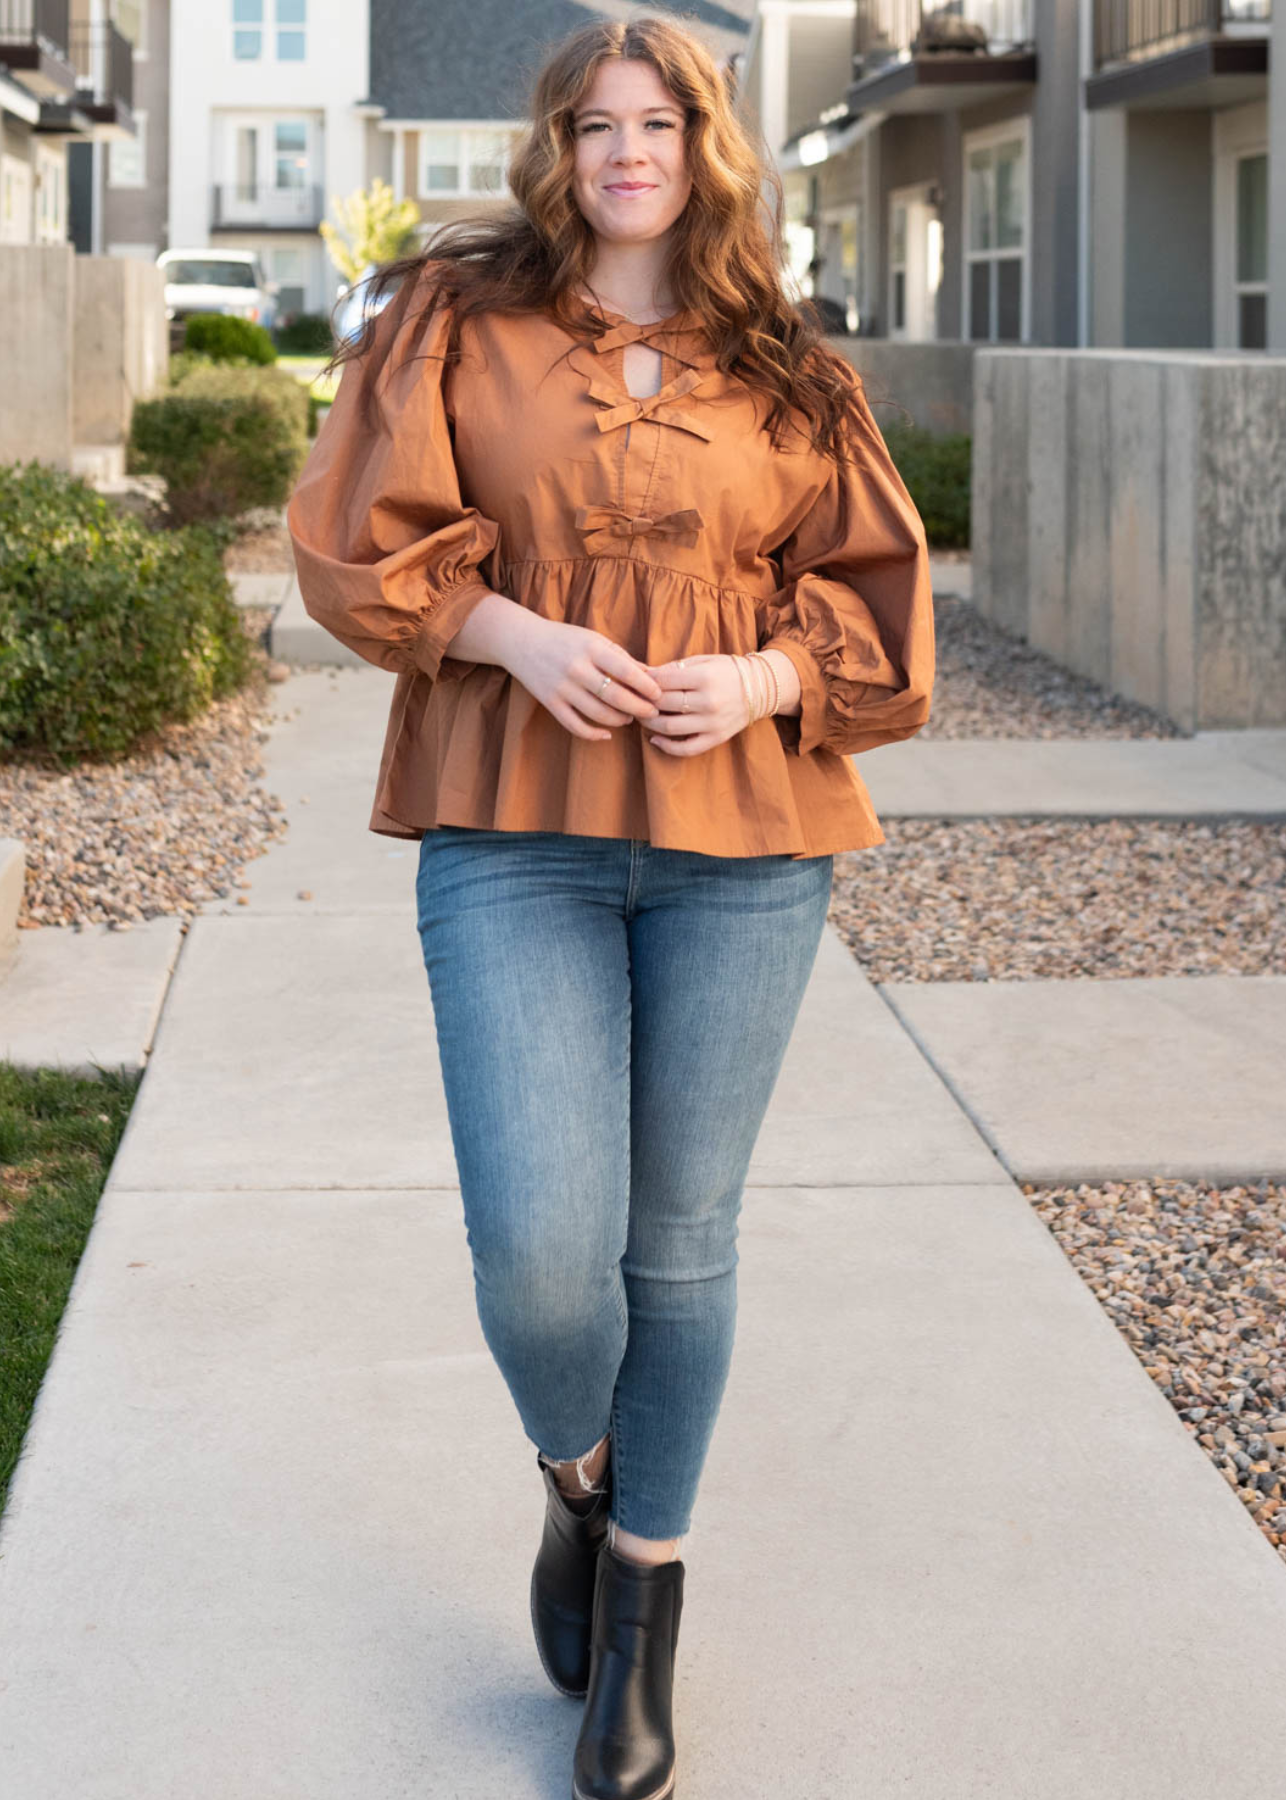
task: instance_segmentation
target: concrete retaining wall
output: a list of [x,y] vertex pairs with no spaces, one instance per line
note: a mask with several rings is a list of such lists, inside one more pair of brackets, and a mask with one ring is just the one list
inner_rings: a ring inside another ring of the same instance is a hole
[[876,419],[882,428],[890,424],[913,423],[941,435],[972,430],[974,345],[962,342],[913,343],[873,338],[835,338],[827,341],[849,360],[862,376]]
[[1282,477],[1286,424],[1286,360],[1245,353],[1112,351],[979,350],[975,370],[972,521],[974,601],[985,614],[1063,664],[1191,729],[1286,725],[1286,521]]
[[73,468],[73,446],[122,444],[127,438],[133,403],[163,388],[168,370],[168,335],[165,315],[163,270],[136,259],[77,255],[70,244],[50,245],[0,245],[0,316],[5,321],[0,343],[0,463],[36,459],[64,469]]
[[126,441],[134,401],[151,395],[164,386],[168,364],[168,332],[165,314],[165,278],[162,269],[134,258],[106,256],[78,256],[75,271],[73,434],[76,445],[120,444]]
[[36,459],[69,470],[73,438],[73,388],[72,359],[75,253],[71,245],[0,245],[0,445],[0,462]]
[[7,965],[17,945],[18,935],[16,922],[21,911],[24,890],[25,870],[25,848],[19,840],[0,837],[0,969]]

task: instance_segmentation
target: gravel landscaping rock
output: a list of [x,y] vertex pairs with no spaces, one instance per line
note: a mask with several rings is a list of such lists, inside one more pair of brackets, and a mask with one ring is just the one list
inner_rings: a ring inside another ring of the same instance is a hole
[[842,937],[875,982],[1286,973],[1286,824],[1125,821],[888,820],[884,845],[837,855],[830,916]]
[[1024,1192],[1131,1346],[1147,1371],[1278,1553],[1286,1561],[1286,1187],[1267,1183],[1248,1189],[1159,1180],[1072,1188],[1024,1187]]
[[225,550],[224,563],[229,573],[256,573],[289,575],[294,569],[293,550],[288,531],[275,509],[261,509],[250,515],[251,525]]
[[919,735],[940,738],[1166,738],[1188,736],[1170,721],[1144,707],[1114,696],[991,624],[970,602],[938,593],[935,597],[937,660],[931,716]]
[[[18,837],[26,848],[27,874],[19,928],[100,923],[119,928],[163,914],[195,915],[206,901],[225,897],[239,884],[242,867],[287,832],[287,821],[279,798],[262,790],[260,745],[267,739],[266,714],[273,695],[272,666],[262,663],[245,689],[215,703],[193,723],[168,725],[145,747],[115,763],[83,763],[65,772],[38,758],[0,762],[0,836]],[[246,609],[241,616],[250,635],[259,641],[271,616],[271,609]]]

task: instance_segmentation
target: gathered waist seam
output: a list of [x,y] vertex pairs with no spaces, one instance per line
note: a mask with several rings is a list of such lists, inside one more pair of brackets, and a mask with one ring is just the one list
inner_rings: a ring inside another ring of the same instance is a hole
[[646,558],[634,556],[620,556],[609,554],[602,554],[546,558],[521,558],[505,559],[501,565],[504,575],[515,569],[525,567],[588,566],[610,562],[624,563],[631,566],[648,568],[673,575],[683,580],[697,583],[719,594],[743,599],[757,605],[771,600],[779,590],[775,588],[762,594],[717,583],[701,576],[668,564],[656,563]]

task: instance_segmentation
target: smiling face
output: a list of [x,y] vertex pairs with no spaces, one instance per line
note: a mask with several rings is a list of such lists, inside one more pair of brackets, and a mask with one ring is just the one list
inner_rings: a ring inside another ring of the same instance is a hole
[[601,241],[622,244],[662,238],[684,210],[691,188],[685,157],[684,111],[650,62],[610,57],[600,63],[591,86],[576,104],[573,116],[574,146],[573,192],[579,209]]

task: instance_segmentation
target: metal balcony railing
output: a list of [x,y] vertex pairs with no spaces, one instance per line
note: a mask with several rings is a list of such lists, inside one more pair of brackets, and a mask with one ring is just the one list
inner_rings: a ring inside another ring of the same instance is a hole
[[324,216],[324,195],[322,186],[311,184],[283,187],[261,184],[216,184],[212,189],[211,223],[213,228],[238,226],[289,229],[316,229]]
[[53,55],[64,55],[68,47],[70,15],[70,0],[0,0],[0,48],[6,45],[38,45]]
[[894,63],[922,55],[946,54],[990,56],[1030,47],[1033,41],[1031,0],[946,0],[946,4],[935,4],[930,0],[858,0],[854,31],[854,75],[859,79]]
[[1256,33],[1256,28],[1266,35],[1271,18],[1271,0],[1095,0],[1094,23],[1094,62],[1096,69],[1115,63],[1143,60],[1213,37]]
[[71,61],[76,71],[78,92],[86,94],[93,105],[102,106],[113,104],[132,110],[134,64],[132,43],[113,22],[86,23],[77,21],[71,27]]

